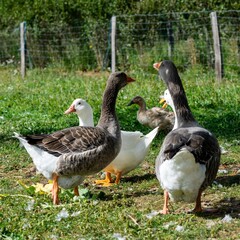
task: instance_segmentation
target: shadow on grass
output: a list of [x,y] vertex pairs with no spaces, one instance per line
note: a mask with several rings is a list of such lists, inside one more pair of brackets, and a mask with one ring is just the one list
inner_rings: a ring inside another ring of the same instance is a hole
[[[240,198],[233,197],[231,198],[225,197],[227,198],[221,199],[217,200],[219,201],[214,200],[213,203],[209,202],[212,207],[207,206],[203,208],[207,210],[201,213],[196,213],[197,216],[208,219],[224,218],[225,214],[229,214],[234,218],[240,218]],[[118,193],[117,195],[117,199],[130,199],[135,197],[148,196],[153,195],[159,198],[159,197],[164,194],[159,193],[158,189],[156,187],[156,189],[140,191],[134,191],[130,193]],[[217,182],[226,187],[229,187],[236,184],[240,184],[240,175],[234,175],[232,176],[222,176],[217,178]],[[121,181],[124,182],[129,182],[134,183],[153,179],[157,176],[154,174],[147,173],[147,174],[140,176],[136,176],[126,177]],[[108,196],[104,199],[108,201],[114,200],[113,199],[112,195],[106,195]],[[174,210],[172,214],[179,214],[176,212]],[[181,210],[181,214],[183,213]]]
[[155,174],[147,173],[148,174],[141,175],[137,175],[133,176],[125,177],[121,179],[121,182],[128,182],[132,183],[141,182],[147,180],[145,181],[151,180],[157,177],[156,176]]
[[[148,173],[144,175],[138,175],[129,177],[125,177],[121,179],[121,183],[118,185],[116,185],[112,188],[107,188],[100,186],[95,186],[95,190],[102,190],[107,194],[104,194],[104,198],[100,200],[108,201],[117,200],[122,199],[120,200],[126,199],[130,199],[136,197],[151,195],[156,195],[159,189],[159,188],[154,189],[140,190],[139,191],[133,190],[128,190],[124,192],[121,191],[126,188],[121,184],[128,183],[132,183],[132,184],[136,183],[140,184],[141,182],[150,180],[156,178],[155,174],[152,174]],[[85,187],[88,187],[86,184]]]
[[[231,217],[240,218],[240,198],[231,197],[227,197],[225,198],[220,200],[216,202],[214,202],[214,206],[216,211],[212,212],[205,212],[197,214],[198,215],[202,217],[204,217],[212,219],[216,218],[223,217],[227,214],[231,214]],[[234,175],[230,176],[223,176],[216,178],[217,182],[223,186],[228,187],[230,187],[234,185],[240,185],[240,175]]]
[[205,209],[207,210],[201,213],[196,213],[197,216],[209,219],[213,219],[221,217],[222,218],[227,214],[234,218],[240,218],[240,199],[236,198],[225,198],[227,199],[222,199],[217,202],[214,203],[215,209],[214,207],[214,211],[208,211],[208,208]]
[[236,184],[240,185],[240,175],[232,175],[228,176],[221,176],[216,178],[218,179],[216,179],[218,183],[224,186],[228,187],[233,185]]

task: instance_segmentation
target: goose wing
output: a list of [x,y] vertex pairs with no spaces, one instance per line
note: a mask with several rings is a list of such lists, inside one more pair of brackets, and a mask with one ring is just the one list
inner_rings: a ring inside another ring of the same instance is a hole
[[45,151],[46,151],[55,156],[59,156],[66,153],[72,153],[70,152],[78,153],[93,149],[103,145],[106,140],[106,133],[101,128],[91,127],[73,127],[55,132],[51,134],[30,135],[26,136],[26,140],[27,140],[29,144],[34,145],[40,148]]

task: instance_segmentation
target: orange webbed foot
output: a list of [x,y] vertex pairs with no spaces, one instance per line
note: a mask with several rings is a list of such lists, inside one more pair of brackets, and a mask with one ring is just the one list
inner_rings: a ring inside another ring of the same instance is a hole
[[110,186],[112,182],[111,175],[111,173],[107,172],[106,171],[106,176],[104,180],[95,180],[95,182],[97,185]]

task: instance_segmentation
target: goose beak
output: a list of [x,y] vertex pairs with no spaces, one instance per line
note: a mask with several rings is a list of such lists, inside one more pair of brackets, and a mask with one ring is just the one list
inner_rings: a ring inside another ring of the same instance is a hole
[[153,64],[153,68],[155,68],[158,72],[160,67],[160,66],[162,62],[158,62],[160,63],[155,63]]
[[165,99],[163,97],[159,102],[160,104],[164,103],[162,107],[164,109],[169,105],[167,104]]
[[75,105],[71,105],[64,113],[65,114],[70,114],[68,113],[76,112],[76,110],[74,106]]
[[132,78],[130,78],[132,77],[127,76],[127,83],[134,82],[136,80]]
[[134,105],[133,101],[130,101],[127,105],[127,106],[131,106],[133,103]]

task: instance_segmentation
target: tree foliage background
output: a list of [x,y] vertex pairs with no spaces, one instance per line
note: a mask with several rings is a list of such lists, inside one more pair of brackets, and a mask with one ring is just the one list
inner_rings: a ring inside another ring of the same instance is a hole
[[79,22],[88,24],[89,23],[98,21],[105,21],[110,19],[112,15],[133,14],[159,14],[169,12],[207,11],[218,10],[240,10],[240,2],[237,0],[210,0],[206,1],[192,0],[161,0],[163,1],[155,0],[111,0],[113,1],[105,0],[57,0],[2,0],[0,6],[0,29],[12,28],[20,23],[18,22],[26,21],[31,26],[45,27],[51,25],[62,25],[73,26],[79,24]]
[[[157,46],[155,53],[160,51],[159,47],[164,46],[163,42],[167,40],[167,30],[166,22],[169,20],[176,22],[178,30],[174,34],[180,34],[181,38],[176,37],[180,47],[181,43],[181,39],[185,41],[190,37],[194,38],[194,44],[193,49],[196,49],[195,45],[205,49],[206,44],[206,39],[202,39],[207,34],[202,32],[206,32],[211,30],[199,28],[199,24],[207,25],[210,20],[209,15],[210,11],[240,10],[240,2],[237,0],[205,0],[203,1],[195,0],[88,0],[0,0],[0,64],[6,65],[10,62],[17,65],[19,61],[19,24],[25,20],[27,24],[27,63],[30,67],[42,67],[59,64],[63,65],[69,68],[78,68],[83,70],[94,69],[105,69],[110,66],[110,39],[110,20],[113,15],[118,16],[118,39],[117,45],[121,46],[130,46],[134,49],[128,52],[126,47],[120,47],[118,50],[118,66],[124,69],[130,68],[130,61],[134,67],[139,55],[144,53],[150,56],[154,50],[153,46]],[[229,24],[229,18],[222,17],[225,27],[232,34],[224,37],[229,38],[237,32],[239,32],[239,12],[232,11],[228,13],[228,17],[232,17],[232,25]],[[212,65],[211,56],[201,49],[195,50],[202,53],[200,63],[206,65]],[[144,15],[147,17],[154,14],[159,15],[158,20],[158,25],[153,21],[144,22]],[[180,54],[181,58],[174,61],[178,61],[187,62],[183,56],[186,52],[184,49]],[[233,40],[236,46],[236,51],[238,55],[239,40]],[[151,42],[151,50],[142,51],[146,44],[146,49]],[[170,13],[183,13],[180,20],[176,15]],[[191,28],[187,29],[183,23],[186,21]],[[141,58],[148,62],[150,57],[145,56]],[[168,48],[166,43],[161,52]],[[208,14],[207,18],[201,17],[205,14]],[[120,22],[119,19],[124,15]],[[145,28],[147,23],[148,29]],[[196,32],[196,36],[192,35]],[[202,43],[197,44],[197,41]]]

